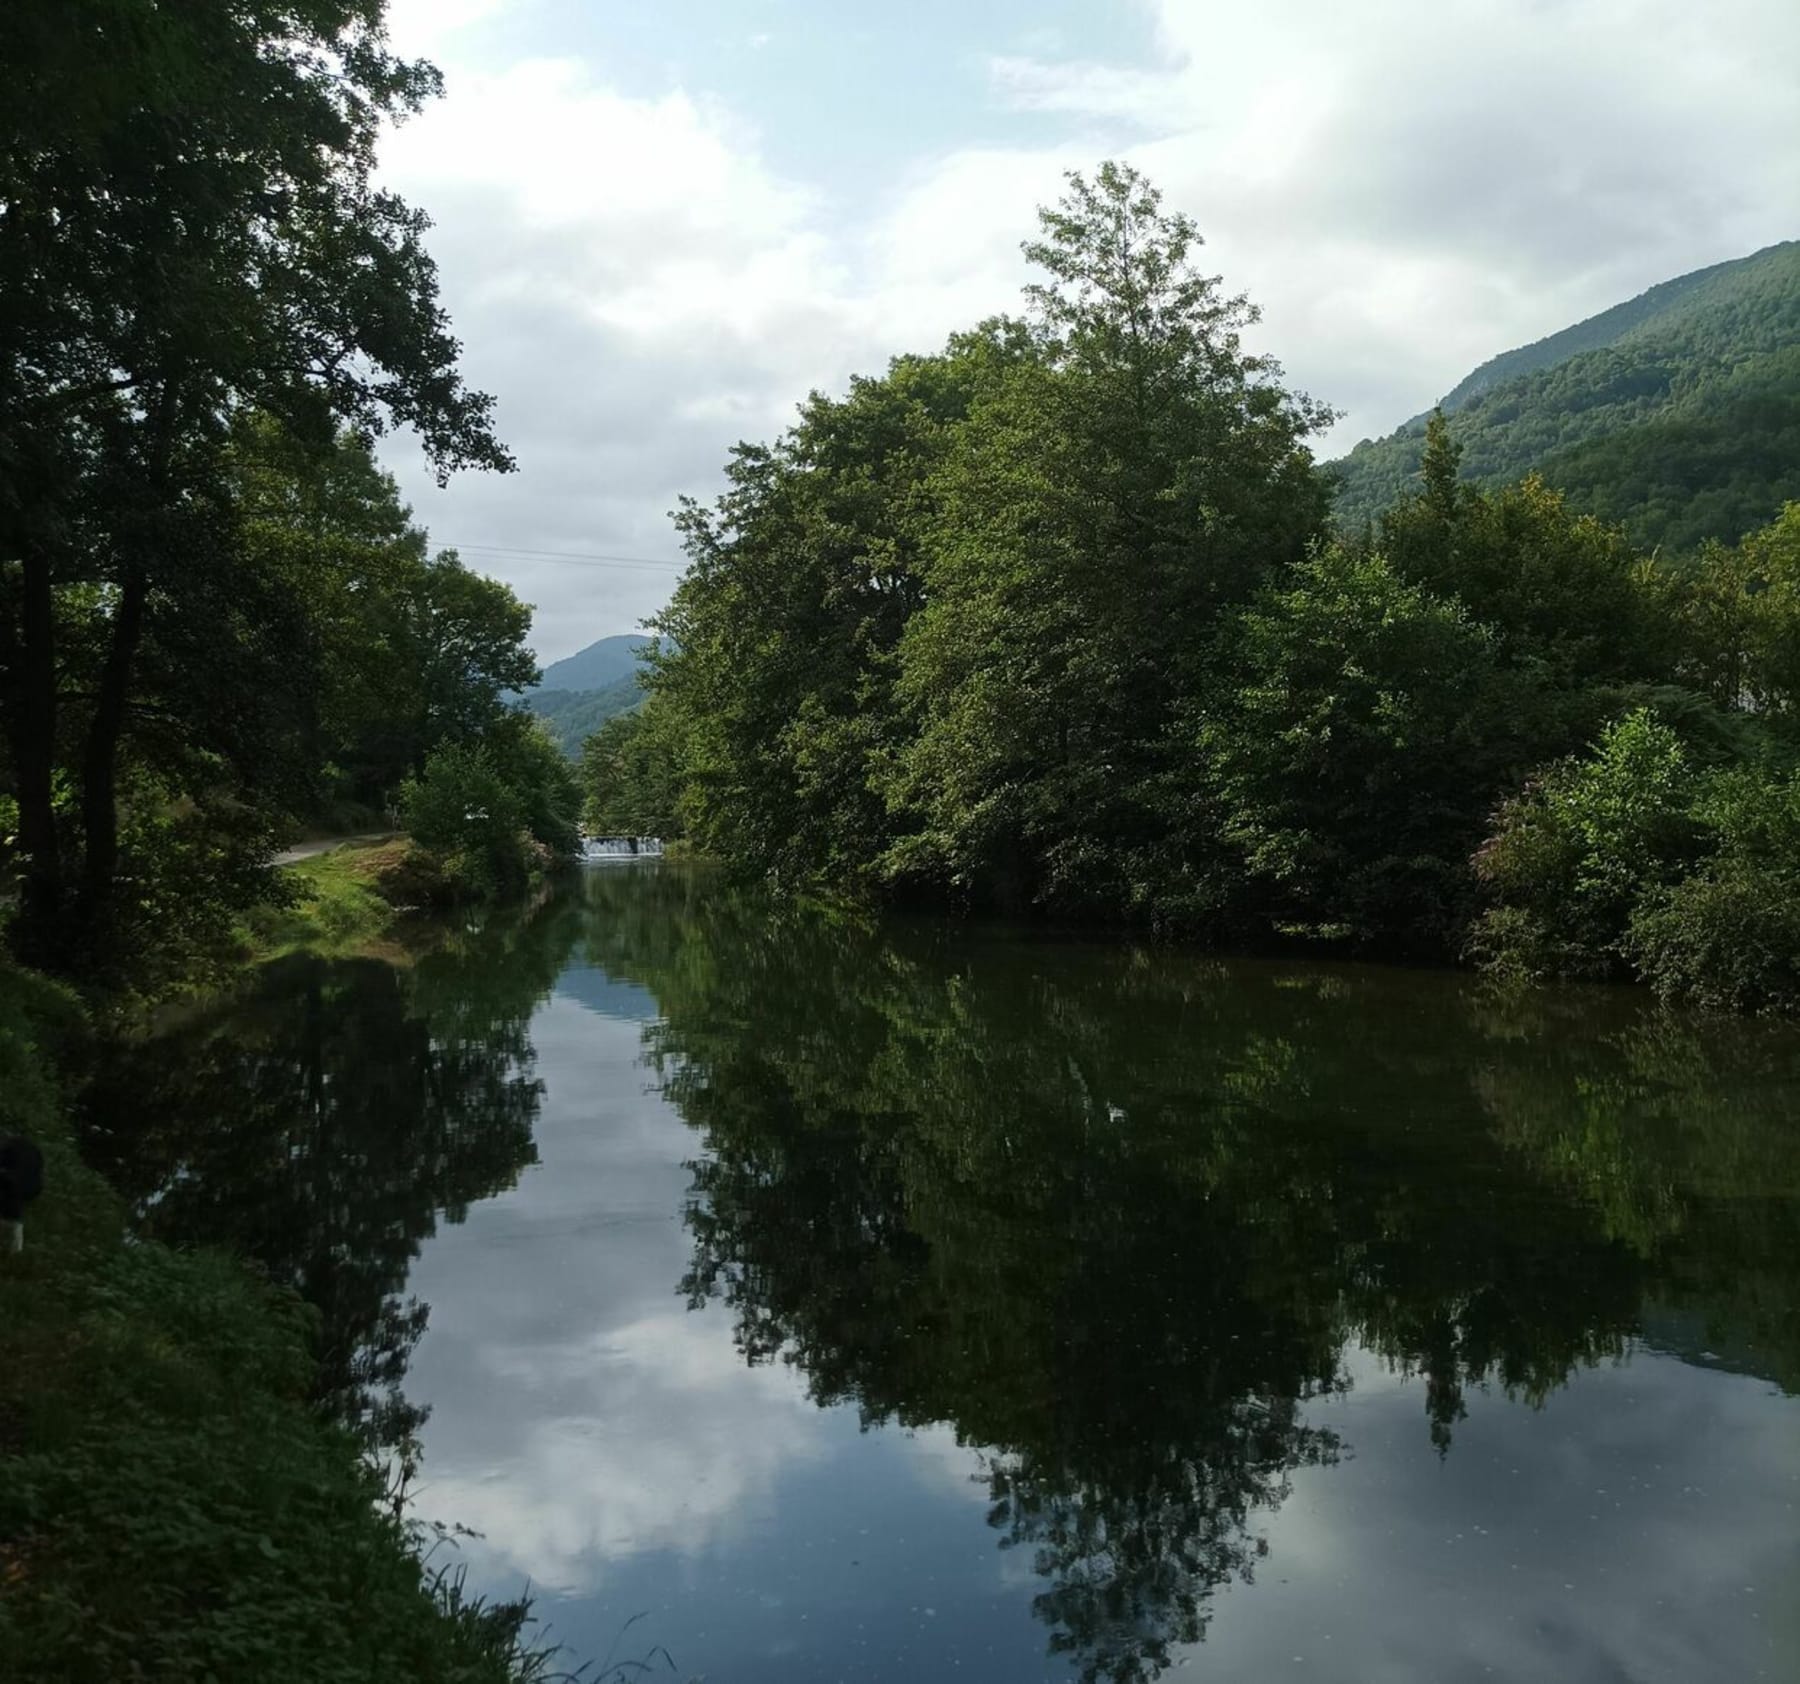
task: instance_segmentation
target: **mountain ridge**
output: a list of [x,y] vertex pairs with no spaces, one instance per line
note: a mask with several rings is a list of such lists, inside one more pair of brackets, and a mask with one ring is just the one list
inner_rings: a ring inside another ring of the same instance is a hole
[[582,692],[607,688],[636,673],[639,667],[638,652],[653,642],[649,634],[628,633],[601,638],[574,653],[543,668],[538,684],[525,694],[554,690]]
[[[1800,241],[1787,241],[1671,279],[1557,332],[1486,360],[1449,390],[1440,403],[1463,455],[1464,477],[1492,486],[1537,471],[1579,506],[1622,524],[1645,548],[1689,549],[1710,537],[1729,542],[1775,516],[1784,500],[1800,497]],[[1414,417],[1383,439],[1363,441],[1331,466],[1339,476],[1338,513],[1346,525],[1375,518],[1414,483],[1428,414]]]
[[580,759],[583,741],[606,720],[640,705],[644,695],[638,681],[641,668],[639,652],[653,641],[648,635],[634,633],[605,637],[542,669],[539,683],[517,697],[525,709],[543,721],[569,759]]

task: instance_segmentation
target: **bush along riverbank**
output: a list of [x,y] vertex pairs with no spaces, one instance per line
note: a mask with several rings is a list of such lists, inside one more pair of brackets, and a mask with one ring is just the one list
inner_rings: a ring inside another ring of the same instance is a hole
[[449,744],[430,755],[419,775],[406,781],[400,792],[399,813],[408,835],[369,843],[349,843],[284,868],[271,894],[246,911],[237,929],[239,956],[260,961],[302,949],[327,954],[348,954],[380,943],[404,916],[525,894],[579,854],[579,788],[573,768],[534,722],[511,714],[482,741]]
[[486,1605],[464,1598],[459,1577],[432,1561],[431,1533],[408,1522],[386,1476],[349,1433],[328,1423],[310,1404],[312,1311],[229,1255],[131,1240],[118,1197],[77,1155],[65,1115],[59,1067],[74,1060],[88,1031],[75,996],[28,973],[0,967],[0,1135],[28,1134],[46,1156],[45,1191],[29,1210],[24,1251],[0,1258],[0,1671],[44,1684],[116,1684],[120,1680],[254,1680],[336,1684],[438,1680],[474,1684],[544,1678],[550,1659],[530,1646],[525,1604]]

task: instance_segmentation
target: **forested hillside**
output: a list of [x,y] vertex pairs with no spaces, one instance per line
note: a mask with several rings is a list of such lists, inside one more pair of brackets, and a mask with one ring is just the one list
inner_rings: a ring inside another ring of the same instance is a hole
[[[1492,487],[1535,471],[1582,509],[1622,524],[1637,544],[1671,553],[1688,551],[1709,538],[1731,543],[1774,517],[1784,502],[1800,497],[1800,242],[1790,242],[1673,280],[1532,345],[1497,356],[1464,379],[1441,402],[1469,478]],[[1418,416],[1384,440],[1363,442],[1339,463],[1338,516],[1348,528],[1375,517],[1416,482],[1427,418]]]
[[635,678],[639,668],[639,653],[652,641],[644,634],[631,633],[603,638],[544,668],[537,689],[580,693],[608,689],[627,679]]
[[544,669],[538,684],[524,691],[520,699],[525,709],[541,721],[569,760],[579,760],[585,740],[610,719],[637,706],[643,699],[640,654],[652,640],[640,633],[605,637]]
[[[1471,956],[1514,974],[1639,975],[1672,994],[1751,1008],[1800,1006],[1800,502],[1744,540],[1669,568],[1538,481],[1481,489],[1462,476],[1458,442],[1441,418],[1426,426],[1419,465],[1365,531],[1330,538],[1331,483],[1306,446],[1326,414],[1241,343],[1255,310],[1196,267],[1197,231],[1134,172],[1109,164],[1045,213],[1022,318],[992,320],[833,398],[815,394],[779,440],[737,447],[722,499],[678,514],[691,563],[663,617],[645,704],[595,733],[583,759],[591,818],[611,828],[679,834],[744,872],[946,903],[1126,922],[1238,946],[1300,940],[1361,950]],[[1792,250],[1687,290],[1595,355],[1659,368],[1680,334],[1767,369]],[[1551,395],[1581,357],[1524,376]]]
[[524,708],[543,722],[567,758],[579,759],[583,743],[608,720],[639,705],[644,693],[636,676],[628,676],[599,689],[538,688],[526,694]]

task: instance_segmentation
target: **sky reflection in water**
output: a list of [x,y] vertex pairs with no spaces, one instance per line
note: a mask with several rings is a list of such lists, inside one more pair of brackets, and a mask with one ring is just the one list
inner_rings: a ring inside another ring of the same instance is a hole
[[[1145,1678],[1179,1667],[1222,1678],[1691,1680],[1800,1677],[1800,1381],[1797,1041],[1788,1031],[1669,1020],[1608,992],[1496,1003],[1455,977],[1344,967],[1242,964],[776,909],[675,869],[594,871],[575,895],[440,944],[407,972],[292,966],[250,999],[175,1029],[114,1081],[133,1096],[134,1139],[100,1099],[95,1128],[136,1174],[147,1227],[250,1245],[342,1313],[352,1379],[429,1406],[421,1510],[481,1532],[463,1548],[484,1589],[536,1585],[557,1635],[586,1657],[659,1645],[711,1680]],[[224,1135],[183,1132],[248,1086],[267,1097]],[[359,1169],[328,1190],[327,1142],[361,1141]],[[431,1306],[428,1332],[405,1325],[409,1295]]]

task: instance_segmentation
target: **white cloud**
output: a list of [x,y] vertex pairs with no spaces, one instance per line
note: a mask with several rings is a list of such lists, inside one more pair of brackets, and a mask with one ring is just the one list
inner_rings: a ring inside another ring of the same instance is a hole
[[427,56],[436,58],[454,49],[456,37],[474,25],[490,22],[519,9],[519,0],[387,0],[387,29],[394,50],[409,57]]
[[[680,492],[710,492],[731,442],[777,431],[800,398],[1014,303],[1034,204],[1056,195],[1062,170],[1121,154],[1144,166],[1208,237],[1207,263],[1266,307],[1262,336],[1299,384],[1349,413],[1325,448],[1386,430],[1448,389],[1472,364],[1681,272],[1794,234],[1800,218],[1800,11],[1783,0],[1534,0],[1378,0],[1363,6],[1284,0],[1255,8],[1156,0],[1160,61],[1148,66],[1041,56],[993,60],[993,103],[1030,141],[969,147],[922,129],[853,200],[772,164],[764,138],[784,135],[807,91],[755,110],[729,108],[702,86],[623,87],[593,58],[506,55],[529,0],[403,0],[393,21],[396,45],[443,61],[450,97],[394,136],[383,157],[387,177],[439,220],[433,242],[472,381],[498,394],[500,427],[522,467],[510,480],[469,476],[440,495],[401,452],[390,457],[440,542],[677,559],[665,515]],[[540,604],[537,645],[550,658],[634,623],[664,600],[674,573],[472,555]]]
[[1472,363],[1625,298],[1663,278],[1794,235],[1800,214],[1800,78],[1800,11],[1774,0],[1732,0],[1700,10],[1670,0],[1384,1],[1351,8],[1291,0],[1250,8],[1161,0],[1156,9],[1167,64],[1160,73],[1126,73],[1106,64],[996,62],[996,86],[1007,98],[1101,123],[1133,123],[1128,149],[1209,237],[1211,261],[1267,308],[1265,339],[1299,382],[1350,413],[1330,444],[1385,430],[1447,389]]
[[784,1366],[750,1368],[713,1323],[678,1310],[647,1317],[592,1340],[534,1350],[491,1348],[488,1379],[498,1395],[511,1395],[517,1427],[495,1459],[471,1466],[433,1448],[425,1493],[430,1509],[480,1532],[484,1556],[512,1575],[566,1596],[592,1591],[615,1561],[654,1551],[696,1555],[767,1523],[781,1472],[824,1453],[800,1379]]
[[[1766,1470],[1792,1465],[1793,1414],[1763,1381],[1698,1368],[1640,1349],[1628,1362],[1581,1373],[1538,1409],[1505,1398],[1497,1387],[1473,1396],[1441,1463],[1428,1446],[1421,1387],[1352,1352],[1355,1390],[1315,1409],[1319,1421],[1344,1434],[1349,1453],[1339,1464],[1296,1472],[1290,1497],[1265,1520],[1270,1552],[1252,1595],[1234,1587],[1219,1595],[1205,1645],[1189,1654],[1223,1678],[1266,1676],[1270,1659],[1301,1651],[1329,1677],[1364,1679],[1558,1678],[1660,1680],[1751,1676],[1755,1666],[1791,1652],[1800,1619],[1768,1594],[1790,1576],[1792,1504]],[[1382,1617],[1398,1586],[1413,1587],[1404,1618]]]

